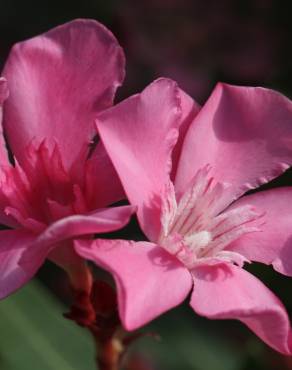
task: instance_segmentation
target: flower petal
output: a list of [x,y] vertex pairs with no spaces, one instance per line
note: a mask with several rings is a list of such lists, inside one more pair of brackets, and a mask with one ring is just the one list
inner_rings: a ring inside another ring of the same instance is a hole
[[177,170],[178,163],[180,156],[185,137],[190,126],[197,115],[199,113],[200,107],[192,98],[179,88],[179,94],[181,105],[181,109],[182,115],[180,119],[179,136],[176,144],[172,153],[172,164],[171,177],[173,181]]
[[9,165],[8,153],[7,152],[4,138],[3,133],[2,121],[3,119],[3,106],[5,102],[9,95],[9,91],[8,89],[7,82],[4,78],[0,78],[0,164],[1,166],[5,165]]
[[292,211],[291,207],[292,201],[292,188],[285,187],[256,193],[251,195],[245,196],[233,204],[230,208],[234,209],[246,205],[250,205],[254,207],[256,212],[264,216],[248,225],[258,227],[260,231],[246,234],[242,236],[231,244],[227,249],[240,253],[250,260],[260,262],[267,264],[272,264],[275,269],[281,273],[292,276]]
[[218,84],[211,96],[192,123],[184,141],[175,184],[176,190],[180,193],[184,191],[189,182],[198,170],[208,164],[212,167],[210,174],[218,182],[225,182],[231,185],[226,193],[226,203],[229,204],[248,189],[257,187],[282,173],[292,162],[292,102],[282,95],[274,91],[262,88],[232,86],[223,84]]
[[222,264],[215,266],[203,266],[195,269],[193,273],[194,277],[194,288],[191,299],[191,307],[200,315],[205,316],[211,319],[238,319],[244,323],[266,343],[276,350],[284,354],[291,354],[292,345],[291,340],[291,332],[289,320],[287,313],[282,304],[276,296],[256,278],[246,271],[233,265]]
[[[3,106],[9,94],[7,82],[4,78],[0,78],[0,168],[0,184],[4,176],[5,179],[5,172],[4,168],[11,167],[9,160],[4,138],[3,133],[2,121],[3,117]],[[6,198],[0,189],[0,223],[8,226],[13,227],[17,226],[12,217],[7,215],[4,210],[7,204]]]
[[0,232],[0,262],[1,266],[0,279],[0,299],[4,298],[18,289],[31,279],[41,265],[41,261],[32,259],[29,266],[22,265],[20,261],[24,251],[35,239],[35,235],[21,230],[4,230]]
[[22,154],[24,149],[33,139],[39,142],[45,139],[49,142],[57,141],[67,169],[75,159],[81,157],[85,158],[88,151],[88,146],[94,134],[94,118],[96,113],[112,105],[113,98],[116,89],[122,82],[124,75],[124,58],[123,53],[115,38],[104,26],[93,20],[75,20],[53,29],[46,33],[15,45],[12,50],[5,66],[3,74],[7,79],[10,91],[10,95],[5,106],[4,125],[9,143],[19,162],[23,164],[25,158]]
[[186,268],[170,255],[161,248],[151,243],[143,242],[135,242],[120,240],[103,240],[99,239],[92,242],[82,240],[74,242],[77,253],[85,258],[93,261],[113,274],[116,282],[118,293],[119,313],[124,326],[128,330],[133,330],[145,324],[155,318],[159,315],[181,303],[186,297],[190,291],[192,284],[192,279],[190,274]]
[[180,104],[178,87],[173,81],[166,79],[159,79],[150,85],[140,94],[133,96],[112,108],[100,114],[97,123],[98,129],[106,149],[118,173],[127,195],[131,203],[138,206],[138,217],[142,228],[151,240],[156,240],[160,229],[160,193],[168,179],[171,168],[171,152],[177,140],[180,115]]
[[75,215],[66,217],[55,222],[45,229],[33,242],[33,248],[26,249],[21,261],[29,265],[31,260],[37,259],[42,262],[43,262],[49,253],[56,247],[62,244],[60,242],[77,236],[86,235],[91,235],[97,233],[103,233],[120,229],[127,224],[131,216],[135,210],[135,208],[131,206],[122,206],[103,209],[87,215]]
[[86,161],[85,186],[86,199],[90,204],[94,204],[96,208],[102,208],[126,198],[122,185],[110,159],[105,150],[102,142],[99,142],[88,160]]

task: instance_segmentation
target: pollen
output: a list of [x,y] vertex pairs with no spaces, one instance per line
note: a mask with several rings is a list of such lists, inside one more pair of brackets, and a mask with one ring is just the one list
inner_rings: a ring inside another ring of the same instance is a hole
[[212,240],[212,236],[210,232],[205,230],[203,230],[184,237],[184,241],[187,246],[193,251],[195,252],[199,252],[205,248]]

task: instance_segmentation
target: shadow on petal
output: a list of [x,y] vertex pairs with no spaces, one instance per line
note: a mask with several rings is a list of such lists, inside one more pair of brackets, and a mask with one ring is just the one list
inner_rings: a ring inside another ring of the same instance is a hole
[[232,272],[227,263],[220,263],[215,265],[209,266],[211,265],[200,266],[196,267],[193,271],[193,274],[195,278],[195,280],[197,279],[207,281],[223,281],[233,276]]
[[148,252],[149,259],[157,266],[160,266],[166,271],[174,270],[184,265],[178,260],[178,259],[170,254],[161,247],[158,246],[157,248],[153,249]]

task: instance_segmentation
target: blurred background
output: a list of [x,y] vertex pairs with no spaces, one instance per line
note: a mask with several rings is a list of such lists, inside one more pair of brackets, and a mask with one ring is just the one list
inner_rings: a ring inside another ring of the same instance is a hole
[[[267,0],[139,0],[84,0],[80,1],[58,0],[1,0],[0,23],[0,64],[4,63],[10,48],[15,42],[34,36],[71,19],[83,17],[94,18],[105,24],[115,34],[125,51],[127,62],[127,75],[125,83],[118,93],[117,101],[139,91],[154,79],[161,76],[172,78],[198,102],[203,103],[218,80],[243,85],[259,85],[279,90],[292,98],[292,69],[290,41],[292,37],[291,7],[289,1]],[[41,270],[37,279],[18,293],[0,303],[0,370],[95,370],[94,352],[90,337],[84,331],[62,317],[62,313],[67,311],[70,300],[70,289],[62,272],[48,262]],[[232,321],[211,321],[200,318],[185,304],[154,321],[144,330],[159,333],[162,339],[158,341],[150,337],[140,339],[133,347],[128,370],[279,370],[292,369],[292,360],[270,350],[242,325]],[[248,268],[262,279],[281,299],[292,315],[292,280],[281,276],[267,267],[255,264]],[[113,236],[138,239],[141,235],[135,219],[124,231]],[[292,184],[292,172],[288,172],[268,186],[280,186]],[[100,270],[96,272],[107,278]]]

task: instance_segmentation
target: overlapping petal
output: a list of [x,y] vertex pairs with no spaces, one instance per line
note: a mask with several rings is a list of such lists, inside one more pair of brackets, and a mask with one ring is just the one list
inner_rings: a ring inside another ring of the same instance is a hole
[[191,305],[196,312],[201,315],[213,319],[237,319],[243,322],[265,342],[273,348],[284,354],[291,354],[292,344],[291,330],[288,316],[286,311],[282,304],[276,296],[256,278],[244,270],[233,265],[222,264],[215,266],[203,266],[194,270],[194,288],[191,299]]
[[69,275],[73,274],[75,270],[83,267],[83,263],[80,257],[77,256],[70,241],[76,236],[88,235],[90,236],[96,233],[102,233],[116,230],[124,226],[128,221],[135,209],[133,206],[123,206],[121,207],[109,208],[101,209],[88,215],[74,215],[63,218],[49,225],[44,231],[39,234],[33,233],[26,230],[9,230],[0,232],[0,258],[1,268],[0,291],[0,299],[5,297],[19,288],[32,278],[47,257],[48,257],[68,271]]
[[85,195],[89,204],[93,204],[97,207],[105,207],[126,198],[122,185],[119,179],[111,161],[105,150],[101,140],[97,145],[89,159],[86,161],[85,168]]
[[[3,134],[2,119],[3,121],[3,105],[9,94],[7,82],[4,78],[0,78],[0,180],[5,175],[2,167],[10,167],[7,151]],[[12,218],[5,214],[4,209],[6,205],[6,199],[0,190],[0,222],[8,226],[12,226],[12,227],[17,225]]]
[[180,304],[186,297],[190,291],[192,284],[192,279],[190,274],[181,263],[171,256],[161,248],[152,243],[142,242],[135,242],[119,240],[103,240],[99,239],[92,242],[81,240],[75,242],[75,248],[77,252],[85,258],[93,261],[113,274],[116,282],[118,293],[119,312],[122,322],[126,329],[131,330],[138,328],[168,310]]
[[159,219],[160,215],[160,193],[168,179],[171,168],[171,153],[177,140],[181,114],[178,86],[173,81],[166,79],[160,79],[151,84],[140,94],[133,96],[112,108],[100,114],[97,121],[98,130],[107,151],[118,173],[127,195],[131,203],[138,206],[138,217],[142,228],[150,240],[156,240],[160,229]]
[[260,262],[267,264],[272,264],[275,269],[283,274],[292,276],[292,212],[291,208],[292,200],[292,188],[285,187],[261,192],[243,197],[232,205],[230,208],[234,209],[246,205],[252,205],[258,213],[262,214],[261,218],[253,222],[261,231],[247,234],[242,236],[234,242],[228,248],[243,255],[250,260]]
[[21,262],[30,265],[30,262],[37,260],[42,263],[50,252],[57,246],[59,242],[78,236],[87,235],[92,235],[96,233],[103,233],[118,230],[127,224],[132,214],[135,210],[135,207],[129,206],[120,206],[122,207],[117,207],[101,209],[93,213],[86,215],[74,215],[63,218],[51,224],[41,233],[37,236],[33,242],[33,248],[28,248],[23,254]]
[[93,20],[75,20],[53,29],[42,35],[17,44],[13,48],[6,63],[3,73],[8,82],[10,94],[5,106],[4,125],[8,140],[14,154],[21,164],[25,163],[24,149],[33,139],[40,143],[45,137],[48,142],[57,140],[66,169],[78,158],[86,158],[88,145],[94,134],[94,120],[96,113],[112,105],[113,97],[116,89],[122,82],[124,75],[124,58],[123,53],[115,38],[104,26]]
[[27,247],[32,244],[36,237],[34,234],[19,230],[4,230],[0,232],[0,262],[1,268],[0,291],[0,299],[2,299],[21,287],[31,279],[40,266],[40,262],[37,260],[31,260],[30,266],[24,265],[20,262],[23,254]]
[[228,204],[248,189],[253,188],[277,176],[286,169],[292,162],[292,102],[282,95],[274,91],[262,88],[232,86],[223,84],[218,84],[211,96],[194,120],[187,133],[182,150],[175,185],[178,192],[183,192],[191,179],[199,169],[207,165],[212,167],[210,175],[214,176],[216,181],[229,183],[231,185],[226,193],[226,203]]
[[178,164],[180,155],[181,155],[181,151],[184,141],[186,135],[190,126],[200,110],[200,106],[187,94],[183,90],[179,89],[179,94],[181,110],[181,114],[178,139],[172,153],[172,160],[171,179],[174,180],[177,169]]
[[9,165],[8,155],[3,134],[3,129],[2,125],[3,117],[3,107],[4,103],[8,97],[9,96],[9,92],[7,84],[7,82],[4,78],[0,78],[0,164],[1,166],[5,165]]

